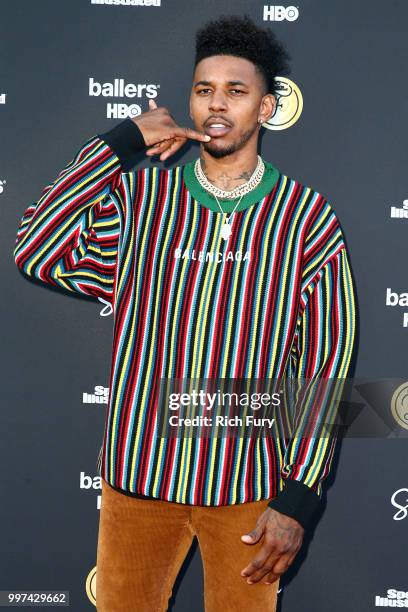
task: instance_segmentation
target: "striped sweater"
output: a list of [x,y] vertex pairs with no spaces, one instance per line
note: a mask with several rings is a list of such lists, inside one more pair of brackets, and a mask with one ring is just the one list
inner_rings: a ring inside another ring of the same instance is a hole
[[194,175],[191,163],[169,169],[154,167],[134,170],[134,156],[144,149],[143,137],[134,122],[127,118],[106,133],[88,139],[54,181],[26,208],[19,224],[14,253],[15,263],[24,273],[54,286],[111,302],[114,315],[114,331],[108,402],[103,442],[98,459],[98,473],[108,484],[125,493],[186,504],[216,506],[270,499],[269,505],[308,526],[322,498],[322,481],[329,473],[337,437],[302,436],[301,426],[286,443],[273,434],[256,438],[160,438],[157,429],[158,398],[155,385],[159,379],[216,378],[347,377],[354,353],[356,333],[355,292],[343,232],[335,212],[323,195],[282,173],[268,162],[262,184],[245,196],[231,218],[232,234],[228,240],[221,238],[222,215],[212,197],[201,188]]

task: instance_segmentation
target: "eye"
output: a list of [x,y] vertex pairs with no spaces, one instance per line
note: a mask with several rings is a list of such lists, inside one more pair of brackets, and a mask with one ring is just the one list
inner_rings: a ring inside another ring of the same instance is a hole
[[232,89],[229,91],[235,95],[238,95],[246,93],[242,90],[236,89]]
[[204,88],[197,90],[197,93],[200,94],[204,93],[205,95],[205,93],[210,91],[210,89],[208,88]]

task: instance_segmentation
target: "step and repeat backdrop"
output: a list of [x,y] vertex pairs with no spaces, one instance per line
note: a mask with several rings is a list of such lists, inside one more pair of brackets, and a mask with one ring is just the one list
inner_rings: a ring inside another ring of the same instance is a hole
[[[111,305],[49,288],[22,275],[14,263],[13,250],[18,223],[24,210],[56,176],[88,138],[148,109],[149,98],[169,108],[179,123],[189,125],[188,103],[193,65],[195,31],[205,22],[223,14],[249,14],[259,25],[271,27],[286,45],[292,57],[292,72],[279,80],[278,111],[263,131],[262,155],[285,173],[321,192],[331,203],[344,229],[357,287],[361,323],[356,376],[369,378],[362,401],[373,401],[393,418],[394,425],[344,439],[327,486],[325,509],[315,530],[307,539],[293,566],[281,579],[278,608],[286,612],[369,612],[381,607],[408,607],[407,541],[408,537],[408,280],[405,270],[408,221],[406,31],[408,8],[406,0],[379,1],[301,0],[295,5],[270,5],[258,0],[65,0],[1,2],[0,161],[2,359],[0,552],[0,604],[6,605],[6,591],[67,591],[71,608],[77,612],[95,609],[96,553],[101,487],[97,466],[106,412],[113,323]],[[176,583],[170,609],[176,612],[204,610],[202,564],[196,542],[192,547]],[[181,164],[198,157],[198,147],[192,142],[166,164]],[[16,607],[36,609],[17,601]]]

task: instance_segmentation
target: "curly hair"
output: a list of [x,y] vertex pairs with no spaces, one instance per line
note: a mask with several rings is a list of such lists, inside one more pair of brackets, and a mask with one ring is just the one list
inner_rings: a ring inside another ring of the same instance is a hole
[[264,78],[266,92],[276,95],[276,87],[275,76],[286,74],[290,72],[289,64],[291,57],[286,49],[271,30],[259,27],[247,15],[241,16],[227,16],[223,15],[216,20],[210,21],[196,32],[196,51],[194,67],[202,60],[213,55],[229,55],[241,57],[252,62]]

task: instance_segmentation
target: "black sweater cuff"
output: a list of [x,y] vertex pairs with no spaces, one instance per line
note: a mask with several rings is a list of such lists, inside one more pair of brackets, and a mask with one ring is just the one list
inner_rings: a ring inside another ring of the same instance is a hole
[[127,118],[108,131],[97,135],[107,143],[112,150],[118,157],[122,167],[126,171],[130,170],[135,164],[137,160],[137,154],[144,150],[146,146],[141,130],[131,119]]
[[279,495],[268,502],[268,506],[279,512],[288,515],[296,520],[307,530],[314,524],[316,515],[321,507],[322,501],[316,492],[306,485],[293,479],[287,478],[284,482],[284,489]]

